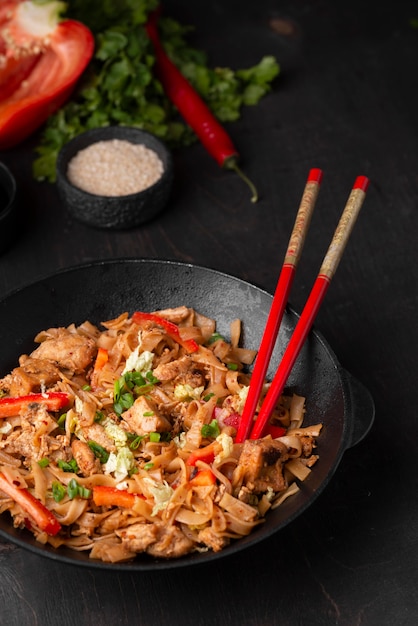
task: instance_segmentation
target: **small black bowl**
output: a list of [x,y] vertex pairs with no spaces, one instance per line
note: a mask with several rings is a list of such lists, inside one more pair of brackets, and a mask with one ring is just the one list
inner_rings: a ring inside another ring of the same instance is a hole
[[[137,128],[122,126],[111,126],[89,130],[80,134],[66,144],[61,150],[58,156],[56,169],[57,177],[57,186],[60,197],[70,214],[79,221],[91,226],[98,228],[119,230],[136,227],[150,220],[163,210],[168,200],[171,191],[173,176],[173,169],[171,153],[162,141],[150,133]],[[109,141],[115,139],[143,145],[157,154],[163,165],[163,172],[160,178],[149,187],[139,192],[116,196],[98,195],[81,189],[70,182],[67,174],[69,162],[80,151],[99,141]]]
[[4,164],[0,162],[0,254],[6,251],[10,246],[14,239],[17,228],[16,203],[16,182],[14,177],[8,168]]

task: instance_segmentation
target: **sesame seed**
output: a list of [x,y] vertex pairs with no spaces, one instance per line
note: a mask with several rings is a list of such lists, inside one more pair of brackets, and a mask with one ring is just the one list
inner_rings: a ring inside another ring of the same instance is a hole
[[114,139],[105,141],[99,141],[78,152],[70,161],[68,165],[67,175],[70,182],[79,188],[92,194],[107,196],[121,196],[140,192],[156,183],[161,178],[164,169],[163,164],[156,152],[141,144],[135,144],[125,140]]

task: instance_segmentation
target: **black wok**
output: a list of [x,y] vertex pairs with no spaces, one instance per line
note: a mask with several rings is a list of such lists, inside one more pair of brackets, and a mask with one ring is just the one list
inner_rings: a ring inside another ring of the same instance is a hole
[[[245,347],[258,348],[272,297],[268,293],[241,280],[210,269],[170,261],[121,259],[93,263],[65,270],[16,291],[0,301],[0,377],[16,366],[19,355],[34,350],[33,337],[42,329],[82,322],[87,319],[96,324],[116,316],[123,311],[152,310],[185,304],[216,320],[219,332],[228,335],[230,321],[238,317],[243,321]],[[154,570],[201,564],[236,552],[267,538],[288,524],[310,506],[332,478],[345,450],[359,442],[368,433],[374,418],[374,403],[368,391],[342,368],[328,344],[317,331],[312,331],[295,365],[286,387],[307,398],[307,421],[311,423],[323,422],[324,426],[318,442],[319,461],[297,495],[287,499],[282,506],[268,514],[266,522],[247,537],[236,541],[219,553],[197,553],[175,560],[159,561],[140,554],[133,562],[113,564],[92,561],[87,554],[44,546],[35,541],[29,532],[13,529],[8,513],[0,516],[0,536],[33,552],[62,562],[103,569],[126,570]],[[271,377],[299,316],[287,308],[269,371]]]

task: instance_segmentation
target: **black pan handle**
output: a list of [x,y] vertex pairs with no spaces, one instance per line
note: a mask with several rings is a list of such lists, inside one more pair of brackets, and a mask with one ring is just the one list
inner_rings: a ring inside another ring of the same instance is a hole
[[352,428],[351,435],[347,443],[347,448],[355,446],[367,435],[371,428],[374,421],[375,413],[375,406],[373,398],[367,388],[358,380],[346,371],[344,371],[346,386],[349,392],[351,407]]

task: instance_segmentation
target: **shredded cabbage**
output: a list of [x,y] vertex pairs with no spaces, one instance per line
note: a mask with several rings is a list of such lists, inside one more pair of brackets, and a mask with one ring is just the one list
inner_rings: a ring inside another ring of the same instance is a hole
[[204,386],[194,388],[189,384],[177,384],[174,390],[174,395],[177,400],[181,401],[191,399],[195,400],[199,400],[204,389]]
[[102,422],[106,433],[114,440],[115,444],[118,449],[122,448],[126,445],[127,439],[127,435],[126,431],[119,426],[112,420],[109,418]]
[[134,457],[132,452],[128,447],[123,447],[118,450],[117,454],[113,453],[109,453],[109,457],[104,467],[105,473],[109,474],[113,473],[114,477],[118,482],[124,480],[129,475],[129,471],[134,467]]
[[140,354],[139,355],[140,345],[138,345],[128,358],[124,369],[122,375],[130,371],[135,371],[140,372],[145,374],[151,370],[153,361],[154,354],[149,351],[145,351]]
[[155,504],[152,511],[152,516],[155,516],[160,511],[166,508],[173,493],[173,490],[166,481],[162,482],[158,482],[149,477],[145,479],[145,480],[149,487],[151,494],[153,495]]
[[219,462],[231,455],[233,451],[234,442],[233,438],[225,433],[221,433],[216,439],[222,446],[222,450],[217,454],[215,458],[215,462]]

